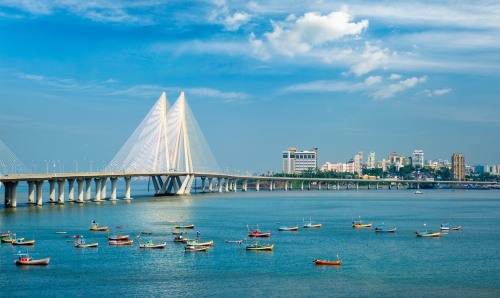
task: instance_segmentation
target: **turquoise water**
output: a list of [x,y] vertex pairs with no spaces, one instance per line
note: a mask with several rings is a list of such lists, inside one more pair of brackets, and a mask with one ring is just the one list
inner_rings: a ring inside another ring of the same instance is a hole
[[[472,191],[426,190],[423,196],[415,196],[411,190],[389,190],[299,191],[288,191],[195,195],[187,197],[140,198],[131,201],[35,206],[20,205],[15,209],[0,209],[0,231],[10,230],[27,239],[35,238],[36,244],[30,250],[35,258],[52,257],[47,267],[19,267],[12,264],[16,253],[20,248],[5,243],[0,246],[0,283],[3,296],[54,296],[58,297],[111,296],[232,297],[236,296],[251,297],[430,297],[500,297],[500,191]],[[173,242],[173,224],[164,221],[174,219],[196,224],[192,236],[199,230],[202,240],[214,239],[214,247],[207,252],[185,253],[182,244]],[[259,229],[272,232],[270,239],[262,241],[276,244],[273,252],[251,252],[238,245],[224,241],[245,239],[247,228],[258,225]],[[92,220],[109,227],[124,226],[124,231],[135,238],[134,245],[118,247],[107,245],[107,232],[90,232],[88,228]],[[416,238],[414,230],[426,228],[437,230],[443,221],[449,222],[450,226],[461,225],[463,230],[451,232],[439,238]],[[139,250],[136,235],[145,230],[152,231],[154,242],[167,241],[166,250]],[[90,242],[100,242],[97,249],[76,249],[55,231],[66,231],[70,235],[81,234]],[[360,216],[363,221],[398,229],[396,234],[380,234],[371,229],[353,229],[350,222]],[[288,232],[277,232],[278,225],[300,225],[309,219],[323,224],[323,228]],[[338,254],[343,261],[342,267],[314,266],[313,259],[335,259]]]

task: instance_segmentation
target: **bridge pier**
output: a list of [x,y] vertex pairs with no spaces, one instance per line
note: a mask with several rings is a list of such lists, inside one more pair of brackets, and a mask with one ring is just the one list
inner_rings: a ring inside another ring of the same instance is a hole
[[74,185],[75,179],[67,179],[69,187],[68,194],[68,202],[74,202]]
[[284,184],[284,190],[287,191],[288,191],[288,186],[289,182],[287,179]]
[[359,190],[359,182],[356,182],[356,190]]
[[125,196],[124,200],[131,200],[132,198],[130,197],[130,193],[131,187],[130,189],[131,183],[131,177],[124,177],[126,186],[125,187],[126,189]]
[[340,190],[340,183],[341,182],[337,181],[337,185],[336,186],[337,190]]
[[55,185],[56,181],[54,180],[49,180],[49,203],[55,203]]
[[93,201],[96,202],[100,202],[101,200],[101,179],[99,178],[94,178],[95,186],[95,197]]
[[247,192],[248,190],[248,179],[244,179],[242,185],[242,191],[243,191]]
[[35,181],[28,181],[28,204],[34,204],[35,202],[35,193],[34,189]]
[[85,183],[86,188],[85,201],[90,201],[91,199],[91,186],[92,178],[85,178]]
[[18,181],[14,181],[10,182],[4,182],[4,186],[5,188],[4,192],[5,200],[5,207],[10,207],[14,208],[17,207],[17,191]]
[[237,179],[233,179],[233,191],[236,192],[237,192],[237,186],[238,180]]
[[65,180],[63,179],[61,180],[57,180],[58,188],[58,199],[57,203],[60,204],[64,204],[64,188]]
[[256,187],[255,188],[257,192],[260,191],[260,180],[256,180]]
[[116,177],[112,177],[110,178],[111,184],[111,194],[110,201],[115,201],[117,200],[116,191],[116,187],[118,178]]
[[308,181],[308,190],[311,190],[311,181]]
[[316,182],[318,183],[318,190],[321,190],[321,181]]
[[77,203],[83,203],[83,192],[85,179],[77,179],[78,189],[78,196]]
[[303,192],[304,188],[304,183],[306,183],[302,180],[301,179],[300,184],[301,184],[300,188]]
[[107,182],[107,177],[102,177],[101,180],[101,200],[106,200],[107,196],[106,184]]
[[42,180],[38,180],[35,182],[36,186],[36,202],[37,206],[42,206],[42,188],[44,181]]
[[213,177],[209,177],[208,180],[208,190],[209,192],[213,192]]
[[228,192],[229,190],[229,178],[225,178],[224,183],[225,181],[225,192]]

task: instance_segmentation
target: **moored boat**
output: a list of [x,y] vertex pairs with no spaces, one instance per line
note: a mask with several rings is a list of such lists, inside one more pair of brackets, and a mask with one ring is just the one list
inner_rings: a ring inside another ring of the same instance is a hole
[[179,228],[182,229],[194,229],[194,224],[183,224],[177,225],[178,224],[174,225],[174,228],[179,229]]
[[314,222],[310,219],[311,220],[307,223],[304,222],[304,218],[303,220],[304,224],[303,223],[303,228],[321,228],[322,226],[322,224],[320,223],[312,223]]
[[109,245],[114,245],[118,246],[127,245],[132,245],[134,240],[132,239],[128,239],[130,240],[119,240],[121,241],[115,240],[110,240],[108,241]]
[[353,221],[352,223],[352,227],[355,228],[370,228],[372,227],[372,223],[363,223],[360,221]]
[[461,226],[455,226],[449,229],[452,230],[456,231],[461,229]]
[[87,245],[85,238],[84,240],[83,236],[76,236],[76,240],[74,242],[74,246],[77,248],[93,248],[98,247],[98,243],[88,243]]
[[263,251],[272,251],[274,247],[274,244],[260,244],[256,243],[254,244],[250,244],[246,246],[246,250],[253,250],[258,251],[256,250]]
[[340,266],[342,264],[342,260],[332,260],[334,261],[328,260],[321,260],[317,259],[313,261],[315,264],[316,265],[331,265]]
[[425,231],[417,231],[416,233],[417,237],[439,237],[443,234],[441,232]]
[[33,245],[35,244],[35,240],[24,240],[24,238],[16,238],[18,239],[14,239],[16,240],[11,243],[14,245]]
[[209,246],[200,246],[190,245],[186,245],[184,249],[185,249],[185,252],[195,252],[206,251],[208,250]]
[[94,231],[107,231],[110,229],[106,226],[99,226],[99,224],[94,221],[93,221],[90,227],[89,226],[89,230]]
[[180,235],[184,234],[184,232],[176,229],[175,228],[172,232],[173,235]]
[[157,244],[153,243],[153,241],[151,240],[147,240],[149,241],[142,243],[143,242],[139,242],[139,248],[144,248],[159,249],[163,249],[165,248],[167,243],[165,242]]
[[108,235],[108,240],[111,241],[124,241],[129,240],[129,235],[114,234],[112,235]]
[[24,241],[24,238],[16,238],[16,234],[8,234],[8,235],[1,238],[1,242],[4,243],[12,243],[18,239],[23,239]]
[[209,241],[202,242],[198,239],[194,240],[188,241],[185,243],[189,246],[194,246],[199,247],[204,246],[208,247],[213,246],[213,240],[209,240]]
[[447,222],[445,222],[441,224],[440,229],[442,231],[446,231],[450,230],[449,225]]
[[298,226],[291,227],[285,226],[280,226],[278,229],[278,231],[297,231],[299,230]]
[[418,190],[414,192],[416,193],[415,194],[419,195],[423,194],[423,192]]
[[49,257],[42,259],[35,260],[27,253],[18,253],[18,258],[14,260],[14,263],[17,265],[48,265],[50,261],[50,257]]
[[269,231],[267,232],[262,232],[258,229],[254,229],[256,230],[249,231],[248,234],[249,237],[270,237],[271,233]]
[[390,233],[394,233],[396,232],[396,228],[388,229],[384,227],[376,227],[375,230],[375,232]]

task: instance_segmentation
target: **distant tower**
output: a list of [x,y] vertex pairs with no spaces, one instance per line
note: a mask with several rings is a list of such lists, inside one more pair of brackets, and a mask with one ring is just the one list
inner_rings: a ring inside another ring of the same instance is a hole
[[424,154],[423,150],[414,150],[414,151],[412,154],[412,163],[413,167],[418,168],[422,168],[424,165]]
[[463,155],[458,153],[454,153],[452,156],[452,176],[453,180],[460,181],[464,181],[465,179],[465,166],[464,157]]
[[375,152],[370,152],[368,156],[367,163],[367,169],[374,169],[375,167],[375,162],[376,164],[375,157]]

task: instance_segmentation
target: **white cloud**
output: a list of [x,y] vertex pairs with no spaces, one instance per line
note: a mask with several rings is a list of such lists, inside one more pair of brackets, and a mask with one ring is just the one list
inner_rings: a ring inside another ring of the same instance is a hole
[[293,15],[289,15],[285,21],[279,22],[272,22],[273,31],[264,33],[265,41],[261,42],[271,50],[276,53],[287,56],[292,57],[298,54],[304,54],[346,36],[356,36],[360,34],[368,28],[368,20],[363,20],[359,22],[352,22],[352,15],[348,13],[346,9],[325,15],[315,12],[308,12],[298,19]]
[[367,78],[366,77],[365,82],[364,80],[365,85],[370,86],[378,84],[382,82],[382,77],[378,76],[371,76]]
[[402,76],[398,74],[391,74],[389,78],[391,80],[397,80],[401,78]]
[[418,84],[424,83],[428,79],[424,76],[419,78],[415,77],[409,78],[405,80],[402,80],[397,83],[391,84],[372,93],[373,99],[385,99],[390,98],[395,96],[395,94],[414,87]]
[[211,23],[220,24],[224,26],[227,31],[236,31],[242,26],[250,21],[251,17],[249,14],[244,11],[240,11],[230,12],[230,9],[226,2],[227,1],[214,1],[214,5],[216,6],[209,15],[208,19]]
[[388,50],[387,48],[380,48],[379,46],[373,45],[369,42],[365,42],[365,49],[362,55],[359,62],[351,67],[351,71],[358,76],[363,75],[376,69],[380,67],[385,67],[387,64],[389,59],[387,54]]
[[453,90],[450,88],[446,88],[444,89],[430,90],[428,89],[424,90],[424,93],[427,94],[428,97],[437,96],[441,96],[449,93]]

